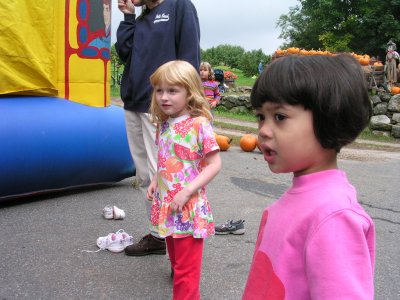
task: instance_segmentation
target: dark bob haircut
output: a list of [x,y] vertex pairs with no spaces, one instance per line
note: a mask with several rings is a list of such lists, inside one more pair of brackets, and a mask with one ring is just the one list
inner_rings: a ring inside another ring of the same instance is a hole
[[254,84],[251,95],[251,102],[254,108],[261,108],[264,103],[269,102],[293,105],[301,105],[307,110],[312,110],[314,132],[322,147],[329,149],[335,149],[338,153],[342,147],[352,142],[368,124],[372,113],[372,109],[368,94],[365,77],[358,61],[349,55],[343,54],[335,56],[322,56],[318,55],[310,56],[289,55],[276,59],[269,64]]

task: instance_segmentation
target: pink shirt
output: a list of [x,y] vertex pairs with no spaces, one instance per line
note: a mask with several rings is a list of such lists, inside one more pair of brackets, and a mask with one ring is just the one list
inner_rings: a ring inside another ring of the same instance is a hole
[[219,102],[221,97],[217,81],[212,81],[209,80],[201,82],[203,83],[204,91],[205,95],[208,100],[210,104],[215,102],[217,105]]
[[375,231],[373,221],[364,210],[357,201],[355,188],[348,182],[345,172],[334,169],[315,173],[294,178],[292,186],[281,198],[265,210],[262,217],[252,263],[243,297],[243,299],[325,299],[374,299],[374,286],[373,282],[375,257]]

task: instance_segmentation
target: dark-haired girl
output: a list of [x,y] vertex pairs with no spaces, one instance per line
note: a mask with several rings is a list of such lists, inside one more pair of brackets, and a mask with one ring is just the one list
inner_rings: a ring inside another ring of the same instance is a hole
[[252,105],[256,109],[259,126],[259,145],[271,171],[275,173],[293,173],[292,186],[274,203],[265,209],[261,221],[258,237],[243,299],[374,299],[375,231],[373,221],[358,202],[355,188],[350,184],[344,171],[338,169],[337,156],[342,147],[352,142],[367,125],[371,115],[371,107],[363,73],[357,61],[348,55],[328,56],[286,56],[273,61],[256,81],[251,96]]

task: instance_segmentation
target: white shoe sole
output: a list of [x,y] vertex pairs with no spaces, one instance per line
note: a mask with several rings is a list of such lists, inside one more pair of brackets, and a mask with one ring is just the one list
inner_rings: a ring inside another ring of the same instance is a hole
[[230,234],[239,235],[243,235],[245,233],[245,229],[240,229],[235,231],[221,232],[217,232],[216,230],[215,234],[218,235],[226,235]]
[[123,251],[124,251],[125,247],[124,246],[114,245],[112,246],[107,247],[109,248],[105,248],[111,252],[115,253],[119,253]]

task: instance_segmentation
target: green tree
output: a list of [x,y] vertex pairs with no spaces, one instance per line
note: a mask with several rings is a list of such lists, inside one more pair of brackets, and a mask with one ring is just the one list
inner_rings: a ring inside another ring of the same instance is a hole
[[332,52],[351,52],[351,50],[349,47],[349,43],[351,40],[353,36],[350,34],[344,34],[346,35],[340,37],[336,36],[331,32],[326,32],[328,33],[321,34],[319,37],[324,49],[325,49]]
[[111,84],[115,86],[116,84],[120,84],[120,75],[123,71],[123,62],[122,62],[117,54],[115,46],[115,44],[114,43],[111,47],[111,70],[112,80]]
[[386,44],[391,37],[396,42],[400,42],[400,0],[344,0],[340,1],[334,0],[299,0],[299,4],[294,7],[290,8],[288,14],[280,16],[277,25],[282,29],[280,37],[286,40],[284,47],[293,46],[309,49],[313,48],[316,49],[320,48],[332,51],[353,51],[361,54],[366,53],[373,55],[378,55],[383,59],[385,54]]
[[258,66],[261,60],[264,64],[265,64],[269,62],[271,59],[271,57],[264,54],[261,49],[257,50],[254,50],[246,52],[243,54],[239,62],[239,69],[242,70],[243,74],[244,75],[248,77],[258,74]]
[[213,47],[209,49],[201,51],[201,56],[203,61],[208,61],[212,66],[219,65],[225,65],[231,68],[239,68],[239,62],[241,57],[245,52],[244,48],[240,46],[234,46],[225,44],[223,45],[218,45],[217,47]]
[[117,54],[115,46],[115,42],[111,47],[111,60],[112,64],[117,65],[122,65],[123,63],[120,59],[118,55]]
[[262,49],[249,51],[245,51],[243,47],[239,46],[233,46],[224,44],[205,50],[201,49],[201,57],[202,61],[207,61],[213,66],[219,66],[223,65],[231,69],[238,69],[242,70],[244,75],[249,77],[258,74],[258,65],[260,61],[267,63],[271,60],[271,57],[264,54]]

